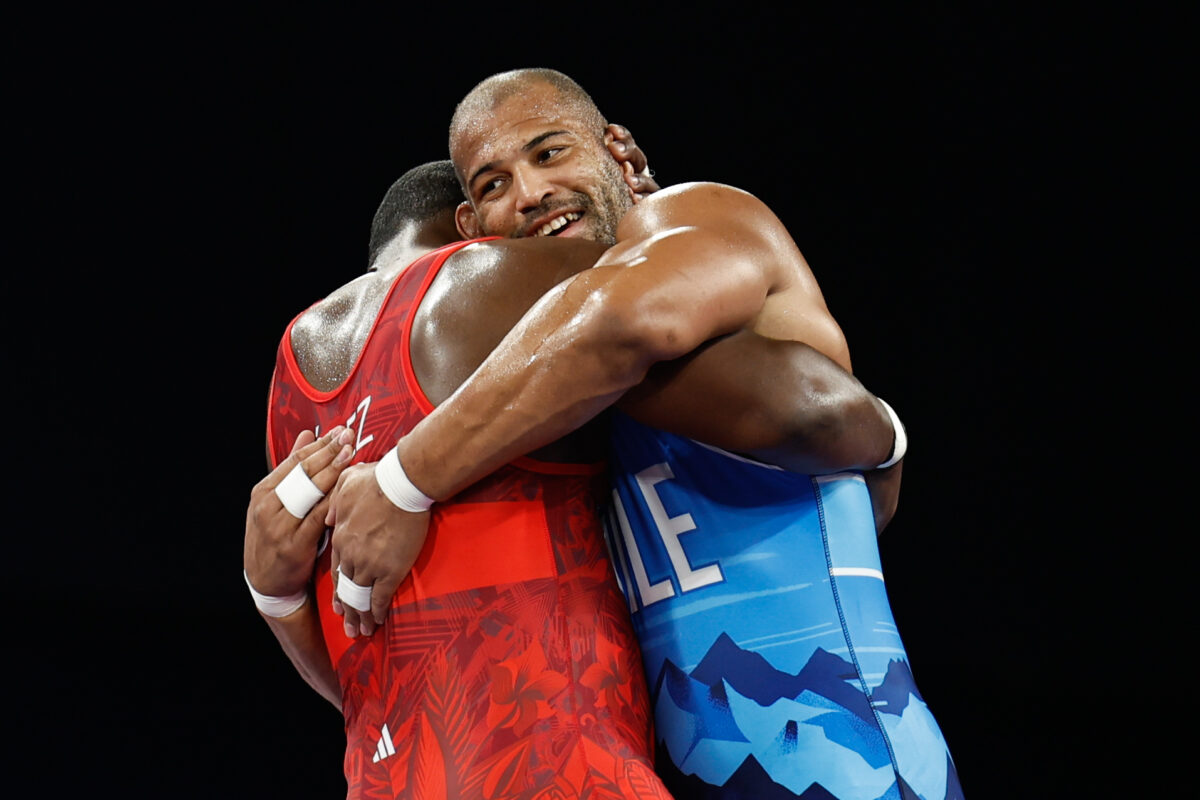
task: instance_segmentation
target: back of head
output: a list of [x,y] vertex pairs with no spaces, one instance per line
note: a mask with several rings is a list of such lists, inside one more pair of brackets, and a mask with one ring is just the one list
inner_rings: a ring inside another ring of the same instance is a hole
[[575,81],[564,73],[548,68],[521,68],[493,74],[473,87],[456,106],[450,125],[449,134],[450,153],[454,153],[456,141],[460,135],[488,125],[492,111],[511,96],[528,94],[531,87],[537,85],[550,86],[553,90],[554,103],[558,106],[571,108],[579,118],[586,121],[599,140],[603,140],[607,122],[590,95]]
[[407,171],[390,186],[376,211],[372,221],[368,249],[368,263],[373,266],[387,244],[402,233],[407,233],[415,241],[419,239],[432,246],[448,243],[458,238],[453,221],[453,211],[464,197],[450,160],[439,160],[422,164]]

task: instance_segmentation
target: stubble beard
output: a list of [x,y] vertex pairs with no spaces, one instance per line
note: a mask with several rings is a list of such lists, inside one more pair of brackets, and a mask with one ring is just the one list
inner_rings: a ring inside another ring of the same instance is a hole
[[623,216],[633,205],[620,166],[614,161],[606,159],[602,163],[602,179],[599,185],[597,201],[592,204],[591,213],[595,215],[596,223],[593,229],[594,236],[589,237],[610,247],[616,243],[617,226]]

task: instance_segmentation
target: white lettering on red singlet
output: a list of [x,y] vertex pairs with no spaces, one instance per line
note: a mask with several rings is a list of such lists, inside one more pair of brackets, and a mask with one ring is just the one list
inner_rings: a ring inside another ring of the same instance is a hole
[[[354,449],[355,454],[360,449],[370,443],[374,438],[373,434],[369,435],[364,439],[362,435],[365,427],[367,412],[369,408],[372,396],[368,395],[359,403],[355,411],[348,419],[346,423],[346,427],[353,427],[356,420],[358,421],[358,427],[356,441]],[[361,417],[358,416],[361,410]]]

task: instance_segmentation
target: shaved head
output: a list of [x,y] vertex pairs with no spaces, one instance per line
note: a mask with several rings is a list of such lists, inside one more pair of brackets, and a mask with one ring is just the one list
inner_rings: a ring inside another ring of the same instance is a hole
[[[602,141],[607,123],[592,98],[576,81],[559,71],[547,68],[521,68],[495,74],[477,84],[457,105],[450,124],[449,137],[450,152],[453,153],[461,136],[479,132],[480,127],[489,125],[491,115],[498,106],[513,96],[528,94],[531,87],[538,85],[548,86],[554,89],[552,103],[559,111],[566,110],[586,123],[598,140]],[[459,179],[466,191],[466,177],[462,174],[460,165],[455,164]]]

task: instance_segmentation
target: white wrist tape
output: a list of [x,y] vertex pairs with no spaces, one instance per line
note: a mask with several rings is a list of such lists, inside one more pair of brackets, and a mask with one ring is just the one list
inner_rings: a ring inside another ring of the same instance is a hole
[[884,469],[894,465],[904,457],[907,447],[907,437],[905,428],[893,408],[881,398],[877,398],[884,407],[891,420],[894,432],[894,442],[891,456],[884,462],[875,469]]
[[397,450],[394,446],[377,464],[374,473],[382,491],[394,505],[403,510],[413,512],[422,512],[428,510],[435,501],[424,494],[410,481],[399,461]]
[[255,605],[263,614],[275,618],[285,617],[302,607],[307,600],[307,592],[303,591],[284,597],[275,597],[261,594],[251,585],[245,568],[243,572],[246,583],[254,600]]
[[298,463],[274,489],[276,495],[287,511],[295,518],[301,519],[324,497],[324,493],[315,485],[305,472],[302,465]]

